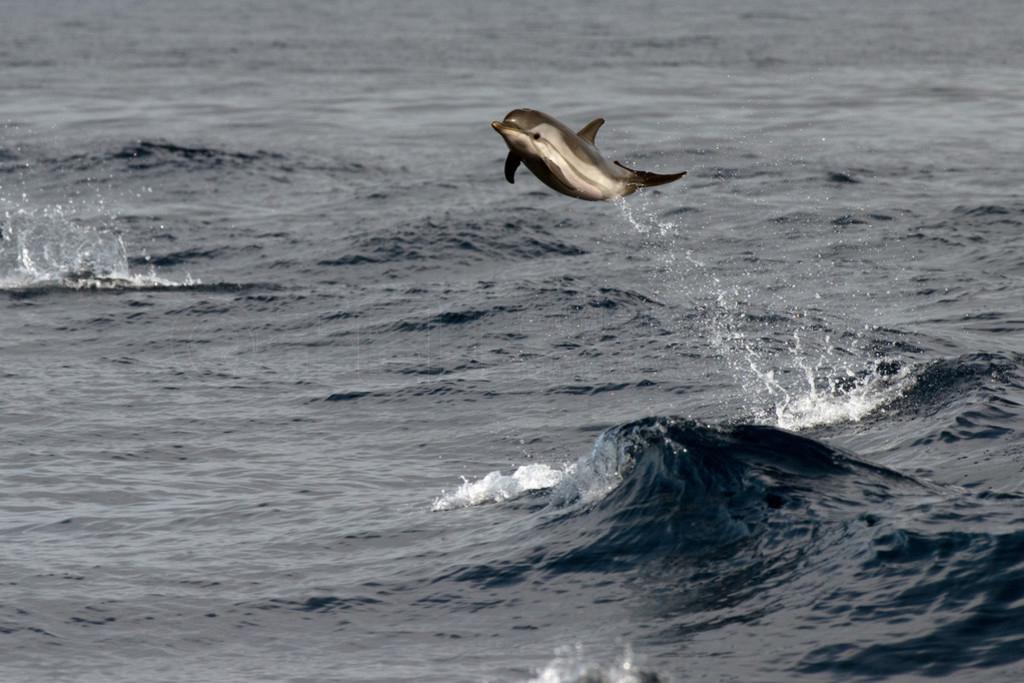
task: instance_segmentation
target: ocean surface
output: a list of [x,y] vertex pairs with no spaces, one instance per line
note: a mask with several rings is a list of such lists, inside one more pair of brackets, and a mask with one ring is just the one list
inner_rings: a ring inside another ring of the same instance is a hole
[[[610,681],[928,679],[1019,681],[1024,670],[1024,10],[1017,0],[616,2],[14,1],[0,7],[0,671],[3,681]],[[614,202],[586,202],[553,193],[522,168],[514,186],[502,177],[506,146],[488,124],[520,106],[540,109],[576,128],[604,116],[596,144],[609,157],[653,172],[689,171],[682,180]]]

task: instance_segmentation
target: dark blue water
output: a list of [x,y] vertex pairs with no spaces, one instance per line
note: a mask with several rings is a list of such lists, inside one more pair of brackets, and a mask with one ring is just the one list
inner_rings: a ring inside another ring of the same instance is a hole
[[[0,12],[0,578],[0,672],[4,680],[825,680],[887,677],[1016,680],[1024,673],[1024,165],[1024,15],[1016,1],[695,3],[247,2],[9,2]],[[597,146],[610,157],[657,173],[688,169],[683,180],[609,204],[558,196],[522,170],[515,186],[503,180],[504,144],[488,124],[522,106],[541,109],[576,127],[604,116]]]

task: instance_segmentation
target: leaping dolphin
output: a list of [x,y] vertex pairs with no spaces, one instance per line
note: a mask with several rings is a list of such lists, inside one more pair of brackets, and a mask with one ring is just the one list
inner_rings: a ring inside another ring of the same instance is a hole
[[613,165],[600,155],[594,144],[595,135],[604,122],[604,118],[597,118],[576,133],[556,119],[539,111],[524,108],[511,111],[502,122],[492,122],[492,126],[504,139],[510,151],[505,162],[505,176],[509,183],[514,183],[514,175],[521,162],[541,181],[558,192],[585,200],[607,200],[627,196],[642,187],[666,184],[681,178],[687,171],[664,175],[630,169],[616,161]]

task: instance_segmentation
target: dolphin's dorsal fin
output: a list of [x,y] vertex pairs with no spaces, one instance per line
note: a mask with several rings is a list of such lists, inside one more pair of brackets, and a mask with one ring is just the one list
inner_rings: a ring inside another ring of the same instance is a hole
[[506,159],[504,169],[505,178],[506,178],[508,182],[514,184],[514,177],[517,169],[521,162],[520,156],[514,152],[510,151]]
[[596,134],[605,121],[603,118],[597,118],[592,121],[582,128],[578,133],[579,136],[594,144]]

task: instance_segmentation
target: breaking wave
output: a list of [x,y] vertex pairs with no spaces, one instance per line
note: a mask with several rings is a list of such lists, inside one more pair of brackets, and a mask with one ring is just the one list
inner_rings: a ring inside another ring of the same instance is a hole
[[[531,466],[507,477],[495,473],[435,502],[438,510],[508,499],[517,494],[545,498],[547,505],[509,506],[508,519],[527,514],[536,523],[517,549],[493,547],[491,560],[447,572],[446,578],[488,588],[546,582],[559,575],[575,581],[606,580],[612,575],[634,577],[652,636],[702,633],[730,624],[748,625],[783,617],[791,625],[794,648],[805,653],[797,664],[782,665],[791,673],[950,675],[964,668],[1020,662],[1022,543],[1019,496],[972,496],[955,487],[945,488],[868,462],[853,454],[801,435],[761,425],[711,426],[671,417],[649,418],[611,428],[599,437],[592,451],[562,471]],[[540,672],[538,680],[639,680],[620,664],[605,668],[569,652]],[[885,645],[865,646],[855,625],[860,618],[888,618],[889,630]],[[546,489],[513,486],[514,482],[553,483]]]

